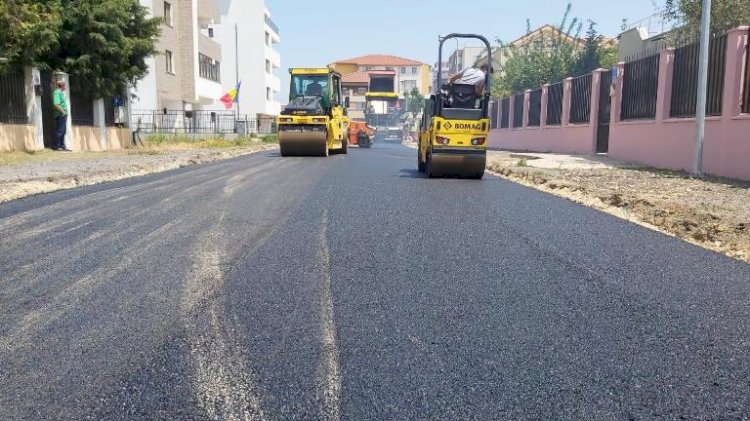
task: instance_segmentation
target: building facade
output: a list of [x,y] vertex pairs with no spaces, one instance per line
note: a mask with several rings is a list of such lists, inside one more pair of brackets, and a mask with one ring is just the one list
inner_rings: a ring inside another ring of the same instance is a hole
[[136,110],[198,110],[212,107],[216,99],[222,95],[222,47],[212,36],[212,26],[220,22],[219,8],[214,0],[140,0],[141,4],[150,10],[151,17],[161,17],[163,21],[160,38],[157,43],[158,54],[146,60],[150,72],[131,91],[131,109]]
[[328,65],[342,75],[342,87],[346,95],[350,97],[350,105],[349,112],[351,117],[357,119],[364,119],[365,101],[365,94],[368,89],[370,78],[368,73],[378,71],[391,71],[395,72],[394,83],[397,93],[402,95],[406,92],[411,92],[415,87],[423,96],[428,96],[431,89],[432,76],[430,66],[419,61],[390,55],[368,55],[349,59],[337,61]]
[[431,78],[430,66],[424,63],[418,61],[390,55],[368,55],[339,61],[330,64],[329,66],[345,76],[359,72],[365,72],[383,70],[395,71],[395,83],[398,93],[411,92],[415,87],[424,95],[429,94]]
[[438,71],[440,68],[442,75],[443,81],[446,81],[449,76],[450,70],[449,62],[445,61],[441,63],[435,63],[432,69],[432,75],[431,92],[436,92],[439,83],[438,78]]
[[227,92],[241,82],[238,106],[240,113],[252,117],[278,115],[281,109],[277,94],[280,90],[280,78],[276,75],[281,65],[281,58],[274,46],[280,42],[279,29],[271,18],[271,14],[263,0],[217,0],[222,23],[213,28],[215,37],[223,46],[226,53],[223,65],[225,72],[223,80],[223,91]]

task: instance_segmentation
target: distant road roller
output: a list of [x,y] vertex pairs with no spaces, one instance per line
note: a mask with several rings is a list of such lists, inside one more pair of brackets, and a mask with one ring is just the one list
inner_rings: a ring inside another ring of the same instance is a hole
[[281,156],[328,156],[331,152],[347,154],[349,120],[347,113],[349,98],[342,97],[341,74],[327,68],[290,68],[291,80],[289,102],[277,120]]
[[[490,126],[489,111],[491,79],[491,71],[485,72],[484,90],[480,93],[475,85],[443,84],[442,68],[438,67],[438,85],[442,88],[431,96],[426,103],[419,131],[417,164],[419,172],[426,172],[429,177],[454,176],[481,179],[485,170],[488,138]],[[488,63],[492,63],[492,53],[489,41],[483,36],[471,34],[452,34],[441,38],[438,56],[441,64],[443,46],[446,41],[457,38],[478,39],[486,46]]]

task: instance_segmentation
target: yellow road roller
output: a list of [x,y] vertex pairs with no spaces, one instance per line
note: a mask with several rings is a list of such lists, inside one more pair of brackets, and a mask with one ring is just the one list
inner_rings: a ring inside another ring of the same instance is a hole
[[[442,69],[438,67],[438,92],[430,97],[426,103],[420,127],[417,163],[419,172],[426,172],[429,177],[452,176],[481,179],[485,171],[487,146],[490,126],[489,114],[491,71],[486,71],[483,92],[478,92],[477,86],[453,83],[443,85]],[[442,63],[442,52],[444,43],[449,40],[459,38],[481,40],[486,47],[488,63],[492,63],[492,52],[489,41],[483,36],[471,34],[452,34],[440,39],[438,63]]]
[[280,151],[282,156],[327,156],[332,152],[347,154],[349,117],[346,117],[349,99],[342,97],[341,74],[327,68],[294,68],[290,69],[291,79],[289,102],[277,120]]

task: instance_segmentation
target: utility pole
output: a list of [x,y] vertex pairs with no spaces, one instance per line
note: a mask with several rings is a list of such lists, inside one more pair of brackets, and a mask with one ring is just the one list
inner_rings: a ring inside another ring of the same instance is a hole
[[707,99],[708,69],[710,34],[711,10],[711,0],[702,0],[702,8],[699,62],[699,71],[696,116],[696,134],[695,157],[693,172],[698,177],[702,176],[702,160],[705,132],[706,105]]
[[[238,50],[239,52],[238,45],[238,27],[237,23],[234,24],[235,36],[235,65],[236,76],[235,87],[239,87],[239,57]],[[236,103],[236,108],[238,116],[240,111],[240,105],[239,100]],[[239,92],[236,93],[239,95]]]

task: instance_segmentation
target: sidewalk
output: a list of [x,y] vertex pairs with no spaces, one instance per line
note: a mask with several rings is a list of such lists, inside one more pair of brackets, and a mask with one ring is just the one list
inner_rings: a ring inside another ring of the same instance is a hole
[[596,208],[622,218],[680,238],[705,248],[726,254],[750,263],[750,195],[750,183],[718,178],[695,179],[686,174],[652,169],[613,160],[603,156],[584,156],[559,154],[515,153],[491,150],[488,154],[488,169],[501,177]]
[[231,143],[218,147],[206,142],[203,148],[197,146],[165,144],[150,147],[109,152],[55,152],[47,150],[31,154],[25,153],[0,153],[0,203],[42,193],[90,185],[137,176],[166,171],[192,165],[212,162],[276,148],[278,144],[257,142],[252,142],[233,147]]

